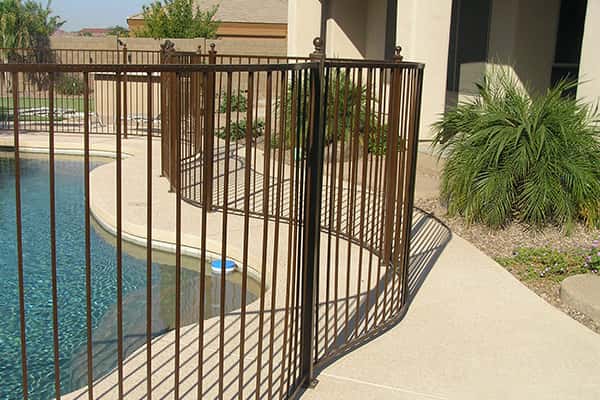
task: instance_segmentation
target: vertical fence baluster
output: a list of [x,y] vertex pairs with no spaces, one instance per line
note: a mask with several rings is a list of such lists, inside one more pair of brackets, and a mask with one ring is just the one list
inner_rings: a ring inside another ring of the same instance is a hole
[[224,394],[224,358],[225,336],[225,322],[226,278],[227,244],[228,209],[230,158],[231,134],[232,82],[233,77],[232,72],[227,72],[226,103],[225,142],[225,155],[224,176],[222,212],[223,216],[222,227],[222,240],[220,284],[219,334],[219,398],[223,398]]
[[[271,325],[270,338],[268,384],[268,399],[273,399],[273,374],[274,354],[276,311],[277,278],[279,263],[278,258],[280,226],[280,222],[283,180],[284,180],[283,163],[284,154],[283,147],[283,140],[285,129],[285,123],[286,115],[284,110],[284,106],[287,80],[285,71],[281,71],[281,91],[279,99],[280,103],[278,108],[280,113],[279,120],[278,159],[276,159],[277,167],[276,202],[274,236],[274,244],[272,268],[272,280],[271,287],[272,293],[271,304],[270,327]],[[280,371],[283,376],[283,360],[286,356],[283,356]],[[275,121],[277,121],[277,109]],[[285,342],[282,347],[285,347]]]
[[[263,172],[264,176],[263,187],[263,222],[262,254],[260,291],[259,322],[258,339],[257,368],[256,381],[256,400],[260,399],[261,376],[263,343],[264,316],[265,310],[265,297],[266,285],[268,241],[269,219],[269,196],[270,164],[271,116],[272,88],[272,73],[269,71],[266,78],[266,105],[264,149],[264,159]],[[258,110],[256,116],[258,119]]]
[[20,343],[23,399],[27,400],[29,396],[28,377],[27,349],[26,342],[26,322],[24,284],[22,228],[21,201],[20,159],[20,146],[19,139],[20,131],[19,120],[20,116],[19,109],[19,72],[12,72],[12,79],[13,103],[13,122],[14,144],[15,172],[15,203],[16,211],[15,215],[16,223],[17,259],[19,294]]
[[91,258],[91,228],[90,205],[91,200],[90,191],[90,158],[89,111],[89,76],[87,72],[84,73],[84,164],[85,208],[85,253],[86,275],[86,328],[87,340],[86,344],[87,360],[87,374],[88,396],[89,400],[93,400],[93,378],[92,315],[92,291]]
[[120,400],[124,395],[124,384],[123,365],[124,359],[123,336],[123,292],[122,277],[123,267],[122,263],[123,259],[122,248],[122,135],[122,113],[122,76],[120,72],[116,75],[116,120],[117,124],[116,131],[116,210],[117,241],[116,244],[117,250],[116,254],[117,260],[117,344],[118,370],[118,394]]
[[147,392],[146,399],[152,400],[152,225],[153,221],[152,216],[153,187],[152,185],[153,163],[153,101],[153,75],[150,71],[147,76],[147,151],[147,163],[146,188],[147,192],[146,241],[146,366]]
[[[129,101],[128,78],[128,74],[126,71],[123,75],[122,85],[123,83],[123,113],[122,117],[123,123],[123,131],[124,139],[128,139],[128,121],[129,115],[128,111]],[[128,60],[128,53],[126,44],[123,45],[122,55],[123,59],[122,64],[127,66]]]
[[254,103],[253,91],[254,83],[254,72],[248,72],[248,92],[245,139],[245,158],[244,162],[245,166],[244,177],[244,215],[243,264],[242,291],[240,330],[240,353],[238,387],[238,397],[243,400],[244,380],[245,349],[246,333],[247,293],[248,272],[249,234],[250,195],[251,173],[250,169],[252,157],[252,114]]
[[175,94],[173,98],[175,111],[174,116],[175,129],[171,131],[174,135],[175,151],[175,167],[174,172],[175,176],[176,226],[176,249],[175,260],[176,264],[175,289],[175,349],[174,398],[177,400],[181,397],[179,396],[180,382],[180,368],[181,314],[181,240],[182,236],[181,231],[182,226],[181,219],[181,146],[181,127],[182,123],[181,106],[181,93],[182,77],[180,73],[176,73],[172,78],[173,90]]
[[48,103],[49,111],[49,185],[50,217],[51,266],[52,286],[52,313],[53,335],[54,370],[55,380],[55,390],[56,400],[60,400],[61,396],[60,379],[60,359],[59,336],[58,305],[57,272],[56,232],[55,170],[55,149],[54,126],[54,90],[55,74],[50,72],[49,77],[50,84],[48,93],[49,99]]
[[[209,111],[206,117],[204,135],[205,143],[203,157],[203,170],[204,174],[203,179],[205,186],[203,190],[201,240],[200,279],[199,325],[198,348],[198,398],[202,398],[203,394],[204,350],[204,321],[206,269],[207,258],[206,249],[207,244],[208,212],[212,207],[213,197],[213,185],[214,139],[214,102],[215,78],[214,71],[209,71],[204,81],[208,83],[205,93],[206,95],[204,101]],[[224,264],[221,268],[225,269]]]

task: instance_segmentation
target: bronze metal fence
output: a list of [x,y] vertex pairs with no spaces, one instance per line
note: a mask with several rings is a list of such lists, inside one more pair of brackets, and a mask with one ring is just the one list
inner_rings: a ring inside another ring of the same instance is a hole
[[[391,326],[407,307],[408,269],[423,71],[423,64],[402,62],[399,52],[393,62],[326,60],[316,40],[316,51],[308,58],[266,58],[261,63],[215,54],[163,52],[160,65],[112,64],[70,65],[0,64],[0,72],[7,74],[14,89],[33,73],[47,81],[48,121],[40,131],[48,134],[50,172],[51,232],[56,226],[54,171],[57,121],[57,77],[70,74],[83,82],[82,118],[84,164],[86,341],[84,382],[70,394],[61,393],[60,333],[58,294],[60,283],[53,263],[52,334],[54,396],[58,398],[138,397],[151,398],[294,398],[315,380],[316,369]],[[92,317],[94,306],[90,249],[93,217],[104,218],[113,211],[109,224],[116,238],[116,359],[112,370],[98,377]],[[146,274],[145,327],[140,349],[124,345],[123,245],[133,226],[144,226]],[[18,398],[33,396],[27,347],[24,277],[20,168],[22,127],[22,92],[13,89],[9,120],[14,142],[19,308],[22,384]],[[114,170],[104,166],[103,182],[91,183],[90,157],[97,131],[93,129],[93,85],[104,78],[115,84],[106,107],[114,113]],[[171,331],[156,335],[153,326],[153,245],[171,240],[175,256],[174,321]],[[139,84],[146,117],[139,128],[146,137],[124,142],[128,121],[122,118],[128,99],[123,82]],[[187,283],[182,260],[185,252],[197,255],[193,269],[199,276],[196,320],[184,319],[183,288]],[[227,310],[228,285],[227,260],[236,260],[239,274],[240,300],[239,310]],[[213,274],[218,282],[215,313],[207,315],[205,276]],[[114,196],[103,211],[94,210],[105,196]],[[57,238],[51,234],[52,260],[56,259]],[[221,261],[221,269],[211,273],[210,260]],[[142,198],[146,213],[134,212]],[[126,152],[134,157],[126,165],[122,156]],[[256,300],[251,295],[251,286],[256,287]]]
[[[200,48],[195,52],[186,52],[176,51],[172,42],[166,41],[160,51],[146,50],[131,50],[124,46],[120,49],[93,50],[77,49],[54,49],[42,52],[31,49],[0,49],[0,61],[8,63],[45,64],[136,65],[187,64],[210,64],[227,65],[295,63],[308,61],[308,57],[256,56],[217,54],[213,44],[210,50],[203,52]],[[46,75],[33,72],[28,74],[16,85],[12,84],[9,76],[4,72],[0,77],[0,129],[10,130],[12,125],[12,91],[18,90],[20,102],[20,127],[24,130],[34,131],[47,130],[49,117],[49,83]],[[80,74],[68,73],[58,73],[55,77],[55,131],[62,133],[83,133],[84,118],[83,107],[83,95],[84,85]],[[98,73],[90,73],[90,89],[91,100],[89,105],[90,131],[96,134],[115,134],[117,122],[114,104],[117,80],[113,71]],[[148,119],[146,103],[146,78],[133,71],[122,75],[119,83],[123,98],[120,121],[125,139],[130,135],[145,135]],[[154,103],[152,126],[153,135],[160,136],[161,126],[165,119],[160,112],[162,94],[159,89],[159,85],[155,85],[154,97],[158,100]],[[154,76],[155,82],[160,78]]]

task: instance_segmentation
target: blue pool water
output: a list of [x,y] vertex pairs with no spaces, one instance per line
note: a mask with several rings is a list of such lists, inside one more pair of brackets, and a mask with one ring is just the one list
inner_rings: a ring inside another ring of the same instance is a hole
[[[55,397],[52,334],[52,311],[50,247],[48,159],[41,156],[22,156],[21,163],[23,241],[28,373],[30,399],[50,399]],[[85,267],[83,162],[78,158],[62,159],[56,161],[57,252],[61,390],[65,394],[86,384],[86,352]],[[2,153],[0,159],[0,280],[0,399],[22,399],[22,388],[15,216],[14,159],[10,153]],[[95,228],[91,232],[94,376],[98,378],[116,367],[116,252],[112,237]],[[125,246],[125,250],[131,254],[123,254],[124,331],[126,355],[145,344],[146,275],[145,250]],[[155,336],[173,328],[174,314],[174,261],[172,256],[157,254],[152,270],[153,312],[152,329]],[[199,277],[197,260],[184,259],[182,275],[182,319],[184,324],[198,320]],[[219,277],[206,275],[205,318],[215,315],[219,308]],[[227,277],[227,311],[240,307],[241,292],[238,274]],[[249,302],[257,297],[252,293],[248,293]],[[102,162],[95,160],[92,167],[98,166]]]

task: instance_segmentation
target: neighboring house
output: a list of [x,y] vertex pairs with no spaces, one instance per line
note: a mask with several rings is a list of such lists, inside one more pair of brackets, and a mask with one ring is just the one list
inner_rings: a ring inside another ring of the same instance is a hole
[[600,72],[598,66],[600,59],[596,40],[600,40],[600,0],[326,0],[289,0],[289,12],[288,55],[306,55],[311,51],[313,38],[322,34],[326,36],[326,51],[329,56],[377,59],[390,58],[396,45],[402,46],[404,59],[425,62],[425,70],[421,138],[431,138],[430,126],[448,106],[456,104],[457,100],[474,92],[474,85],[489,68],[500,66],[509,69],[521,82],[526,83],[536,92],[544,91],[561,78],[568,77],[585,82],[577,89],[577,97],[595,102],[600,96]]
[[[196,0],[197,7],[206,10],[218,5],[218,10],[214,18],[220,22],[216,37],[220,40],[219,46],[229,52],[251,54],[249,53],[272,55],[272,54],[285,55],[287,46],[287,29],[288,7],[287,0]],[[132,32],[144,25],[143,14],[138,14],[127,18],[129,28]]]
[[104,37],[108,35],[110,31],[110,29],[106,28],[84,28],[76,32],[73,32],[73,34],[78,36],[99,37]]
[[[271,38],[287,38],[287,0],[196,0],[198,8],[206,10],[218,5],[218,10],[214,18],[221,22],[217,33],[218,37],[248,37]],[[142,27],[144,23],[143,12],[127,18],[127,22],[130,30],[134,31]]]

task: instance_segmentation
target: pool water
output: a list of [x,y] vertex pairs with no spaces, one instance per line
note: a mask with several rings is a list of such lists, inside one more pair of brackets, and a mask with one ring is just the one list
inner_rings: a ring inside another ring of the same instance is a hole
[[[28,373],[30,399],[50,399],[55,398],[52,319],[51,270],[49,207],[49,167],[47,157],[21,155],[21,177],[24,275]],[[86,384],[86,346],[84,194],[83,163],[81,157],[56,159],[57,271],[61,384],[61,393],[67,393]],[[22,399],[22,389],[15,212],[14,159],[11,153],[1,153],[0,161],[0,274],[0,399]],[[94,373],[96,379],[116,368],[117,331],[116,312],[116,258],[115,239],[94,224],[91,234],[92,310]],[[123,292],[124,344],[126,356],[145,344],[146,314],[146,271],[145,250],[124,243],[123,266]],[[156,252],[152,269],[152,330],[154,337],[174,328],[175,300],[175,279],[174,256]],[[182,322],[185,326],[199,319],[199,260],[184,258],[182,262]],[[207,264],[204,318],[216,316],[219,311],[220,275],[212,275]],[[228,275],[226,287],[226,312],[239,308],[241,303],[241,287],[239,273]],[[257,298],[251,282],[247,296],[249,302]],[[92,169],[105,161],[93,160]]]

